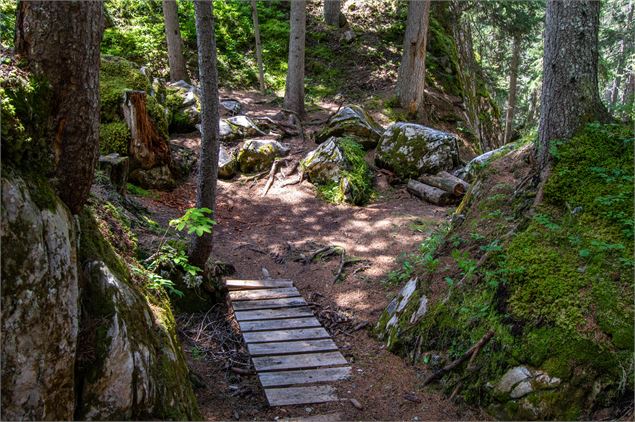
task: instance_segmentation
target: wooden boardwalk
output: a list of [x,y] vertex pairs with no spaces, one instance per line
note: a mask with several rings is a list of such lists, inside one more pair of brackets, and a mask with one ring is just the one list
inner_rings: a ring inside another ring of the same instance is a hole
[[270,406],[274,406],[317,403],[339,400],[331,383],[348,378],[351,373],[351,369],[326,330],[319,323],[291,280],[227,280],[226,285],[229,290],[229,297],[246,345]]

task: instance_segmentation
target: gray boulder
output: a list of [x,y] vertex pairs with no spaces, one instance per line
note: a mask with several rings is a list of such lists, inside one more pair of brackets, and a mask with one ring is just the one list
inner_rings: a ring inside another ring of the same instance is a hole
[[218,177],[223,179],[227,179],[231,178],[235,175],[237,168],[237,164],[236,157],[221,144],[219,151],[218,173]]
[[317,148],[309,152],[301,162],[301,166],[309,181],[315,184],[323,184],[332,181],[339,182],[340,174],[343,170],[349,170],[350,166],[348,161],[345,156],[344,150],[339,146],[337,138],[333,137],[327,141],[318,146]]
[[237,154],[237,160],[240,171],[244,173],[257,172],[267,170],[271,167],[275,158],[284,156],[289,153],[290,148],[276,141],[270,140],[248,140],[242,145]]
[[228,115],[229,116],[235,116],[241,114],[242,106],[238,100],[232,99],[220,99],[220,114],[224,116]]
[[519,146],[515,143],[509,143],[497,149],[489,151],[472,159],[466,166],[458,170],[455,174],[458,177],[470,183],[475,179],[479,172],[490,164],[490,163],[512,151]]
[[458,140],[454,135],[413,123],[397,122],[392,125],[384,132],[377,147],[375,161],[378,166],[392,171],[402,179],[415,178],[423,174],[435,174],[444,170],[450,170],[459,164]]
[[192,130],[196,124],[200,122],[200,92],[198,88],[183,81],[178,81],[167,84],[166,89],[166,94],[165,103],[170,113],[170,130]]
[[174,141],[170,141],[170,148],[171,154],[170,169],[175,178],[179,180],[187,179],[191,173],[195,170],[198,159],[196,154],[193,150]]
[[77,266],[77,233],[74,219],[66,207],[44,182],[31,186],[21,178],[3,174],[0,210],[2,225],[1,273],[2,315],[1,321],[2,337],[1,360],[2,374],[1,381],[2,393],[1,420],[70,420],[74,418],[75,398],[74,369],[79,321],[79,292]]
[[129,176],[129,180],[133,183],[143,188],[147,189],[170,190],[176,186],[176,182],[172,173],[168,165],[164,165],[156,167],[147,170],[139,168],[132,171]]
[[373,118],[360,107],[356,105],[350,105],[344,107],[329,119],[325,128],[318,132],[315,139],[317,143],[323,143],[331,137],[340,137],[349,136],[353,138],[366,149],[371,149],[376,146],[384,130]]
[[221,140],[227,142],[251,137],[267,135],[263,131],[259,129],[253,121],[248,116],[236,116],[225,119],[221,119],[219,123],[219,132]]

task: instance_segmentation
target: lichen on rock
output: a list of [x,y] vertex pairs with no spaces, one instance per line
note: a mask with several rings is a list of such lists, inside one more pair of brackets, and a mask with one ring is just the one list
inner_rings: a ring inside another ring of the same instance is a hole
[[238,151],[236,159],[241,172],[246,173],[262,171],[268,170],[271,166],[276,158],[284,156],[289,153],[290,148],[276,141],[270,140],[246,140]]
[[328,120],[326,127],[316,134],[316,143],[321,143],[326,141],[332,137],[347,137],[352,138],[366,149],[371,149],[376,146],[383,131],[383,127],[376,122],[368,113],[359,106],[355,105],[349,105],[342,108]]

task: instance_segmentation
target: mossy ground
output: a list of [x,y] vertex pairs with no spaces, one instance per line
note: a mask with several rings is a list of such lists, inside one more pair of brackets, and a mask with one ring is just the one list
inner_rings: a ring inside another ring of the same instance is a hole
[[[498,403],[485,387],[486,382],[496,382],[507,369],[522,364],[542,369],[563,380],[562,388],[529,396],[541,406],[542,417],[571,419],[590,416],[594,410],[617,405],[633,391],[633,139],[626,127],[608,125],[590,125],[569,141],[556,144],[552,150],[554,165],[553,172],[545,187],[544,200],[530,219],[524,217],[533,199],[530,192],[516,189],[516,184],[526,176],[528,166],[521,157],[503,158],[486,169],[474,187],[476,192],[465,208],[465,221],[452,229],[431,259],[424,260],[411,272],[420,276],[419,290],[433,299],[427,315],[416,326],[408,323],[412,311],[403,313],[391,343],[392,350],[411,356],[417,343],[424,351],[443,352],[451,360],[461,355],[491,329],[496,334],[475,359],[478,371],[459,370],[445,377],[442,384],[449,393],[459,381],[463,384],[462,395],[466,400],[488,406],[498,417],[530,418],[516,402]],[[485,265],[477,268],[476,263],[486,252],[490,255]],[[515,227],[515,236],[505,236]]]

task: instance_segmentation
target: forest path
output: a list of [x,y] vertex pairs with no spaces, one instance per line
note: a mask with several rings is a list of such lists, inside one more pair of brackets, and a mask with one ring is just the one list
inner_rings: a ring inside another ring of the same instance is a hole
[[[369,331],[399,286],[382,284],[401,254],[412,252],[447,217],[448,209],[425,203],[413,198],[403,189],[395,189],[382,180],[377,180],[378,197],[365,207],[329,204],[316,197],[313,186],[307,182],[282,188],[277,180],[266,196],[260,195],[267,178],[255,182],[219,181],[213,257],[234,265],[236,272],[231,278],[262,279],[262,267],[274,278],[293,279],[298,289],[312,306],[319,320],[331,333],[336,343],[353,368],[352,379],[339,384],[338,395],[355,399],[361,410],[348,402],[269,408],[256,377],[233,373],[224,360],[200,354],[200,348],[190,341],[183,342],[190,365],[207,387],[196,390],[204,417],[209,420],[295,418],[326,414],[326,419],[360,420],[437,420],[484,419],[482,415],[450,403],[441,393],[420,387],[426,372],[388,351]],[[139,198],[153,213],[153,218],[163,224],[195,205],[195,181],[193,177],[172,192],[161,193],[158,199]],[[349,266],[338,282],[333,282],[340,263],[338,256],[305,264],[300,258],[327,244],[342,247],[348,256],[365,259],[365,263]],[[257,93],[230,93],[246,105],[248,115],[274,115],[278,109],[272,105],[253,103],[261,98]],[[311,142],[296,138],[282,140],[292,147],[291,156],[297,160],[316,146]],[[213,324],[237,325],[231,321],[217,321],[232,315],[224,308],[210,313]],[[201,139],[193,134],[177,138],[181,143],[196,149]],[[309,120],[324,117],[328,113],[324,111],[309,116]]]

